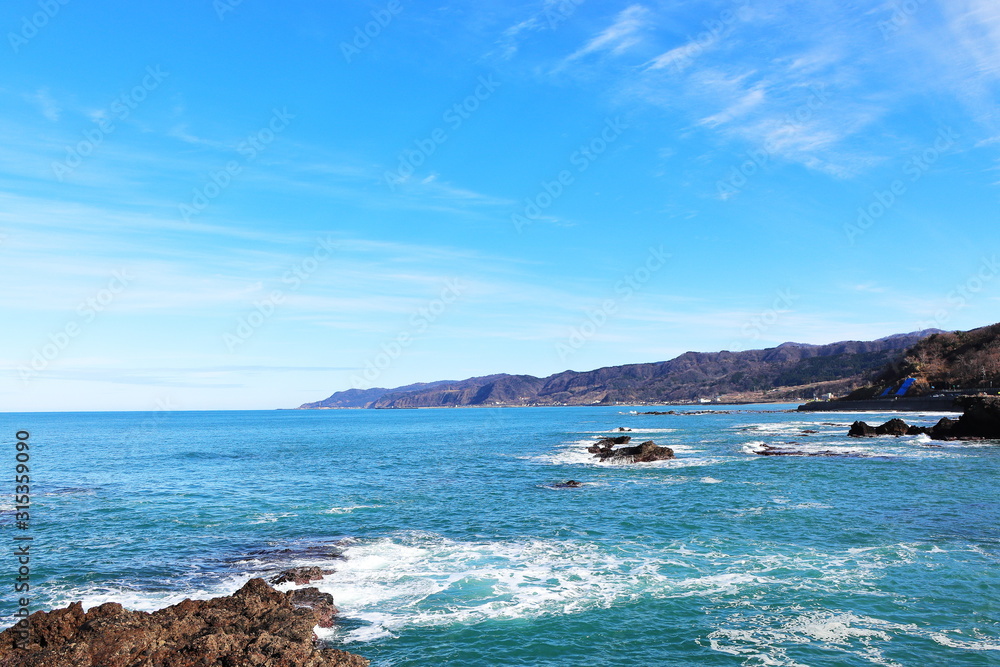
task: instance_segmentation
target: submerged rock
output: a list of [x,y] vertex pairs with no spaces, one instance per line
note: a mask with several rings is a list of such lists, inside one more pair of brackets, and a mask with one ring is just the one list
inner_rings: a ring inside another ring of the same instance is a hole
[[152,613],[126,610],[119,603],[104,603],[84,613],[81,602],[74,602],[68,607],[47,612],[39,611],[29,616],[30,634],[23,647],[16,627],[0,632],[0,665],[7,667],[162,667],[228,666],[311,667],[365,667],[370,663],[367,659],[341,650],[316,648],[314,625],[329,625],[336,611],[332,597],[313,588],[285,593],[274,590],[261,579],[252,579],[234,594],[209,600],[187,600]]
[[[856,458],[868,458],[867,454],[851,452],[839,452],[830,450],[816,451],[810,452],[799,450],[785,449],[762,443],[759,449],[752,453],[761,456],[789,456],[812,457],[833,457]],[[791,445],[796,445],[800,443],[787,443]]]
[[304,585],[314,581],[320,580],[326,575],[334,573],[334,569],[325,569],[313,566],[311,567],[295,567],[284,571],[275,576],[270,579],[270,584],[280,584],[290,582],[299,585]]
[[342,550],[350,544],[350,538],[306,544],[295,544],[288,546],[260,548],[243,551],[238,555],[223,559],[225,563],[238,564],[251,562],[255,564],[259,562],[274,564],[276,568],[294,560],[308,560],[312,561],[323,560],[346,559]]
[[575,480],[569,480],[562,483],[557,483],[550,486],[553,488],[578,488],[583,486],[583,483]]
[[[637,413],[643,415],[665,415],[688,416],[696,416],[714,414],[732,414],[733,411],[729,410],[695,410],[681,411],[669,410],[667,411],[649,411]],[[760,411],[749,411],[752,412],[762,412]]]

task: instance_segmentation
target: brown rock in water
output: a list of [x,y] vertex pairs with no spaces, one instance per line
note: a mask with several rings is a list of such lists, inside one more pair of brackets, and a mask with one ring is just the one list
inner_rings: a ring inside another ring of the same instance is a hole
[[888,435],[897,437],[907,435],[915,435],[929,433],[931,429],[906,424],[902,419],[894,418],[874,428],[863,421],[854,421],[848,434],[851,437],[873,437],[881,435]]
[[23,648],[17,646],[19,635],[14,627],[0,633],[0,666],[12,667],[366,667],[369,660],[341,650],[315,648],[313,626],[332,621],[333,599],[315,589],[282,593],[274,590],[261,579],[253,579],[232,595],[205,601],[188,600],[152,613],[126,610],[118,603],[105,603],[84,613],[81,602],[72,603],[69,607],[48,612],[39,611],[29,617],[31,631],[29,643]]
[[964,409],[963,415],[957,420],[942,418],[930,431],[931,438],[941,440],[980,439],[1000,439],[1000,396],[979,395],[981,396],[966,396],[956,399],[956,403]]
[[608,448],[600,450],[595,456],[602,461],[609,460],[620,463],[622,462],[639,463],[673,459],[674,455],[673,449],[656,445],[653,441],[646,441],[637,446],[616,449]]
[[902,419],[894,418],[875,428],[876,435],[889,435],[898,437],[906,434],[909,427]]
[[851,426],[848,435],[851,437],[873,437],[876,435],[875,428],[862,421],[855,421]]
[[279,584],[292,582],[298,585],[304,585],[314,581],[321,580],[326,574],[331,574],[335,571],[331,569],[325,569],[313,566],[314,567],[297,567],[286,570],[271,578],[270,584]]
[[[867,458],[867,455],[862,453],[840,452],[829,450],[807,452],[799,450],[785,449],[762,443],[758,449],[752,453],[761,456],[787,456],[810,457],[831,457],[854,458]],[[796,445],[800,443],[791,442],[785,444]]]
[[861,421],[854,421],[848,434],[852,437],[870,437],[876,435],[915,435],[924,433],[937,440],[968,440],[993,439],[1000,440],[1000,396],[980,395],[976,396],[964,396],[955,400],[964,410],[962,416],[957,420],[944,417],[932,428],[909,426],[900,419],[892,419],[881,425],[874,428]]
[[290,600],[297,607],[304,607],[312,610],[316,619],[316,625],[323,628],[333,627],[335,617],[340,611],[335,607],[332,595],[324,593],[313,587],[309,587],[290,591]]
[[588,452],[596,454],[606,451],[610,451],[614,445],[623,444],[627,443],[631,440],[631,436],[617,436],[615,437],[606,437],[602,438],[588,448]]
[[943,417],[939,421],[931,430],[931,438],[939,440],[947,440],[957,437],[957,428],[958,420],[954,420],[947,417]]

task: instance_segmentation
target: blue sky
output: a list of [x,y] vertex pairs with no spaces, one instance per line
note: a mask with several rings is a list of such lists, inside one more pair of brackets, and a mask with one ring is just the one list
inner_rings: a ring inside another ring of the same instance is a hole
[[1000,218],[1000,6],[990,0],[879,2],[478,2],[442,4],[233,0],[151,3],[11,0],[0,9],[0,269],[4,283],[0,395],[5,410],[128,410],[292,407],[353,386],[386,386],[503,372],[535,374],[668,359],[687,350],[749,349],[793,341],[813,343],[872,338],[929,327],[966,329],[1000,320]]

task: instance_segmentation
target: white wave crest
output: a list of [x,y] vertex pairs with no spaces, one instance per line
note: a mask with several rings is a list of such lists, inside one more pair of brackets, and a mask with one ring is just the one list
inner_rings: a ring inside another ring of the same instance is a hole
[[348,505],[350,506],[338,507],[332,507],[320,512],[324,514],[348,514],[360,509],[375,509],[383,507],[382,505]]

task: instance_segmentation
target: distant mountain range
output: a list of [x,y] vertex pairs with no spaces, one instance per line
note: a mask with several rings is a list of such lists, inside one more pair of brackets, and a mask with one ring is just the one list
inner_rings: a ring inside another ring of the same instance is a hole
[[736,352],[727,351],[708,353],[687,352],[669,361],[607,367],[585,372],[566,371],[543,378],[526,375],[499,374],[456,381],[440,381],[393,388],[352,389],[335,393],[323,401],[303,404],[299,409],[348,408],[406,408],[427,407],[624,404],[691,402],[715,398],[735,402],[765,400],[797,400],[831,392],[845,393],[873,381],[889,364],[901,364],[907,350],[929,335],[943,332],[937,328],[895,335],[873,341],[846,341],[823,345],[786,343],[774,348]]

